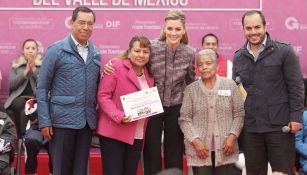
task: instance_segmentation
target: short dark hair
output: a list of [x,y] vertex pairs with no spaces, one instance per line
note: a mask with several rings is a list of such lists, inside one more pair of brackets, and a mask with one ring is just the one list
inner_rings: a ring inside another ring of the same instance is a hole
[[132,38],[129,43],[129,47],[124,53],[119,55],[118,57],[124,59],[128,59],[129,52],[130,52],[133,47],[133,46],[135,42],[139,42],[140,43],[140,47],[143,48],[149,48],[149,49],[151,53],[151,44],[148,38],[144,36],[136,36],[132,37]]
[[72,21],[75,21],[77,18],[79,12],[81,12],[92,13],[94,18],[94,22],[95,22],[96,16],[94,11],[89,8],[85,6],[81,6],[76,8],[75,8],[73,12],[72,19]]
[[216,35],[212,33],[209,33],[205,35],[202,37],[202,43],[201,44],[203,45],[206,38],[210,36],[215,38],[217,42],[217,45],[219,45],[219,41],[217,36]]
[[22,44],[22,48],[23,50],[27,42],[34,42],[37,48],[39,47],[39,46],[36,40],[35,40],[31,38],[24,40],[24,42]]
[[260,17],[262,21],[263,26],[267,25],[266,24],[266,21],[264,16],[261,11],[255,10],[249,10],[251,11],[247,11],[242,17],[242,21],[241,19],[242,25],[244,28],[244,20],[246,16],[249,16],[254,14],[258,14]]

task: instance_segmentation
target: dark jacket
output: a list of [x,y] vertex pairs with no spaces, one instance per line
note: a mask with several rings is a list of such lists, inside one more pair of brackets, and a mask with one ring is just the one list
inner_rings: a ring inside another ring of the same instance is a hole
[[38,116],[40,128],[50,126],[61,128],[80,129],[84,127],[88,123],[91,129],[95,129],[97,123],[96,104],[96,97],[100,76],[100,56],[99,49],[94,46],[92,42],[89,41],[88,48],[88,56],[85,64],[84,61],[77,51],[77,47],[74,43],[70,33],[66,38],[54,44],[47,49],[40,71],[38,80],[37,89]]
[[14,154],[14,148],[16,143],[17,137],[16,129],[14,124],[13,122],[6,113],[0,112],[0,137],[10,142],[10,143],[13,148],[10,152],[2,153],[0,153],[0,160],[5,162],[8,163],[13,160]]
[[261,52],[256,62],[254,61],[253,56],[247,51],[247,43],[235,53],[233,71],[233,80],[240,79],[247,93],[245,104],[245,109],[246,113],[244,127],[247,131],[261,133],[276,131],[281,131],[281,128],[292,121],[297,122],[302,122],[302,115],[304,107],[304,86],[298,58],[290,45],[279,41],[271,40],[269,35],[267,33],[267,41],[263,52]]

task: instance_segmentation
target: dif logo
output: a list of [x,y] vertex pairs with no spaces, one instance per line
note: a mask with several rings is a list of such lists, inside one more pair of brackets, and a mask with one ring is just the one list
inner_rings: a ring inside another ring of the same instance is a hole
[[111,20],[107,20],[105,26],[106,29],[120,29],[120,21],[116,20],[112,21]]
[[285,21],[285,25],[288,30],[302,30],[307,29],[307,25],[305,24],[300,23],[297,18],[293,17],[288,17]]

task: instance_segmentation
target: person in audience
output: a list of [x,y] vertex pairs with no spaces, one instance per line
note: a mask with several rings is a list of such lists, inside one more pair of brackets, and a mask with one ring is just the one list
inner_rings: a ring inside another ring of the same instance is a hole
[[10,71],[9,80],[9,96],[4,105],[5,110],[13,110],[12,120],[15,121],[16,126],[19,137],[23,136],[25,133],[26,127],[28,120],[25,116],[24,108],[26,101],[30,98],[35,97],[36,91],[36,83],[38,75],[39,70],[42,63],[42,58],[38,50],[38,43],[33,39],[26,39],[22,45],[21,55],[17,59],[13,60],[12,66]]
[[[299,157],[299,161],[303,170],[304,174],[307,174],[307,102],[305,99],[305,107],[303,115],[303,120],[302,127],[295,135],[295,146]],[[305,85],[305,98],[306,100],[307,92],[306,94],[307,88]],[[304,79],[304,83],[306,86],[307,82],[307,79]]]
[[182,106],[180,112],[179,125],[185,137],[185,144],[188,166],[192,166],[193,172],[194,175],[215,175],[227,175],[232,174],[233,165],[238,159],[239,149],[237,139],[238,138],[244,123],[244,114],[243,99],[234,81],[217,75],[218,63],[218,58],[216,52],[211,49],[203,49],[198,54],[196,63],[200,76],[199,80],[187,86],[184,92],[184,96]]
[[25,137],[24,136],[25,156],[25,174],[30,175],[35,175],[37,172],[37,168],[38,160],[37,156],[42,148],[46,149],[48,153],[49,157],[49,171],[52,175],[52,167],[51,156],[49,152],[49,146],[48,142],[43,136],[40,131],[38,127],[37,110],[37,104],[35,99],[30,99],[26,101],[25,109],[25,113],[27,117],[30,121],[31,123],[30,128],[26,130]]
[[150,50],[151,43],[145,36],[134,36],[129,43],[129,49],[122,55],[112,61],[112,64],[116,71],[113,74],[104,76],[101,81],[98,92],[98,100],[100,108],[102,111],[99,115],[99,119],[97,131],[100,136],[100,140],[103,174],[116,175],[124,174],[129,175],[137,174],[138,161],[139,162],[145,134],[147,119],[145,118],[131,122],[131,116],[126,116],[124,112],[120,97],[127,94],[153,87],[154,82],[152,77],[149,74],[147,67],[151,51]]
[[52,157],[53,171],[55,175],[82,175],[86,174],[92,135],[97,126],[96,98],[100,77],[100,55],[99,51],[89,39],[92,34],[96,17],[95,12],[86,6],[81,6],[74,9],[70,23],[72,32],[63,39],[49,46],[45,54],[44,59],[38,80],[37,89],[38,117],[39,127],[43,135],[49,142],[49,146]]
[[10,165],[12,162],[14,158],[14,148],[16,144],[17,136],[16,130],[15,126],[13,122],[10,118],[6,113],[0,111],[0,174],[9,174],[10,170],[9,170]]

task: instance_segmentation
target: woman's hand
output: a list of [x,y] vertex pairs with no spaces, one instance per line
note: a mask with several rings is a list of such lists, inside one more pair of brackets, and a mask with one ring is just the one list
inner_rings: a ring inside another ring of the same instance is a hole
[[131,116],[124,116],[124,117],[121,122],[123,124],[129,123],[131,120]]
[[31,70],[31,68],[29,63],[28,61],[25,69],[23,73],[24,77],[26,78]]
[[234,153],[235,145],[237,139],[236,135],[232,134],[228,134],[230,135],[225,139],[223,149],[224,154],[227,156],[228,156]]
[[33,73],[36,71],[35,60],[35,56],[33,55],[28,55],[26,59],[27,61],[26,69],[24,71],[24,78],[25,76],[26,78],[31,70]]
[[209,155],[209,151],[205,144],[201,142],[202,141],[198,138],[195,139],[191,142],[196,151],[197,155],[200,159],[206,159]]

